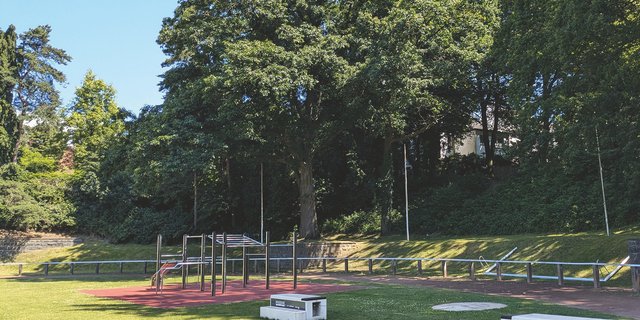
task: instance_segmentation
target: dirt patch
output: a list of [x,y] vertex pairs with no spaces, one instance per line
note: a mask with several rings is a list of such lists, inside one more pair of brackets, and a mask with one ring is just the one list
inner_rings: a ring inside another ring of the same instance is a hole
[[503,281],[487,280],[473,281],[454,278],[445,279],[410,277],[378,276],[336,275],[312,275],[306,274],[305,277],[316,279],[332,279],[346,281],[356,281],[407,285],[412,286],[423,286],[448,289],[460,291],[504,296],[542,301],[571,307],[599,312],[636,319],[640,319],[640,296],[634,295],[630,289],[609,287],[598,289],[586,286],[560,286],[547,282],[535,282],[531,284],[521,281]]

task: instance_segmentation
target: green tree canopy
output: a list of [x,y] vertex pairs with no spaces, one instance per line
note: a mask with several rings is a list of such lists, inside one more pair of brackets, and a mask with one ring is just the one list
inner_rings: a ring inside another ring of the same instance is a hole
[[16,134],[16,144],[13,156],[13,162],[17,162],[19,145],[25,142],[23,138],[25,121],[34,120],[34,111],[43,108],[58,108],[60,104],[59,94],[55,87],[55,83],[65,83],[66,77],[60,70],[56,69],[56,65],[65,65],[72,59],[64,50],[53,47],[49,42],[49,36],[51,32],[51,27],[46,25],[31,29],[20,35],[15,57],[17,62],[18,69],[13,98],[13,105],[18,116]]
[[15,32],[15,28],[12,24],[6,31],[0,33],[0,165],[8,163],[12,159],[17,137],[17,117],[13,105],[13,92],[17,79],[17,72],[16,47],[17,35]]
[[376,182],[375,203],[382,216],[382,232],[388,231],[386,216],[391,209],[393,181],[392,170],[392,144],[400,142],[407,142],[430,130],[435,131],[436,146],[439,146],[439,135],[443,132],[458,132],[468,123],[472,109],[471,104],[467,102],[473,65],[480,63],[491,47],[493,34],[497,26],[498,7],[496,1],[428,1],[368,2],[353,2],[347,15],[353,21],[346,26],[350,28],[350,39],[353,44],[351,57],[358,65],[358,74],[351,80],[349,100],[358,112],[357,124],[368,132],[369,136],[381,140],[380,164],[374,171]]
[[115,89],[96,77],[94,73],[90,71],[85,76],[82,84],[76,91],[76,96],[69,109],[67,123],[71,132],[71,139],[75,152],[75,165],[85,170],[96,171],[103,159],[105,150],[122,134],[125,129],[124,119],[128,113],[118,107],[115,101]]
[[166,19],[159,40],[170,57],[167,63],[175,68],[166,74],[164,83],[169,89],[182,88],[183,84],[177,75],[186,70],[202,72],[201,89],[216,93],[220,99],[218,109],[220,123],[234,123],[223,128],[228,134],[250,141],[267,142],[274,157],[290,165],[294,171],[299,188],[300,218],[300,231],[304,237],[318,237],[318,232],[313,170],[314,157],[327,138],[339,133],[338,94],[351,72],[348,63],[339,53],[347,45],[336,26],[338,5],[331,1],[272,1],[262,2],[186,1],[181,3],[174,18]]

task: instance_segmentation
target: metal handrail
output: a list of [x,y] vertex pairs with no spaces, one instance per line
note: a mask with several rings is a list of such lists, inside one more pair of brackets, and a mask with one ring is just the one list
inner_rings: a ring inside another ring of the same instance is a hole
[[[322,271],[326,273],[326,261],[344,261],[344,271],[348,272],[349,261],[367,261],[369,266],[369,273],[371,273],[373,261],[390,261],[393,275],[396,275],[397,263],[400,261],[417,262],[418,273],[422,273],[422,261],[442,262],[443,277],[447,277],[447,263],[451,262],[458,263],[470,263],[470,278],[475,279],[474,263],[495,263],[499,266],[504,266],[510,264],[527,266],[527,274],[503,273],[499,267],[497,273],[483,273],[488,276],[496,276],[499,281],[504,277],[514,277],[527,278],[527,283],[535,279],[557,279],[561,286],[565,280],[574,281],[591,281],[597,289],[600,285],[610,279],[613,273],[601,280],[599,269],[603,266],[615,266],[617,271],[624,267],[632,267],[632,285],[635,293],[638,287],[638,273],[640,269],[640,264],[618,263],[586,262],[535,261],[509,260],[466,259],[456,258],[412,258],[390,257],[296,257],[274,257],[269,259],[277,262],[277,268],[279,273],[281,261],[291,261],[296,264],[305,261],[322,261]],[[44,276],[48,276],[50,265],[69,265],[71,274],[74,275],[74,266],[81,265],[95,264],[96,269],[95,273],[99,275],[100,265],[111,264],[120,264],[120,273],[123,272],[124,263],[144,263],[144,273],[146,274],[148,263],[159,262],[152,260],[97,260],[93,261],[56,261],[36,263],[16,262],[0,263],[0,266],[18,266],[18,275],[22,275],[24,265],[43,265]],[[565,277],[562,271],[564,266],[591,266],[593,270],[593,278]],[[557,276],[541,275],[533,275],[531,271],[533,265],[557,265]],[[211,257],[207,257],[201,262],[199,257],[195,261],[159,260],[163,264],[169,262],[177,263],[175,269],[193,265],[210,265],[212,261]],[[246,257],[249,262],[253,262],[266,261],[265,257]],[[233,266],[236,261],[242,261],[242,258],[230,258],[226,261],[231,261]],[[216,259],[216,264],[222,264],[222,259]],[[295,267],[302,269],[304,265],[300,264]]]
[[155,263],[157,260],[103,260],[87,261],[81,260],[79,261],[61,261],[39,262],[18,262],[0,263],[0,266],[23,265],[42,265],[49,264],[47,265],[74,264],[100,264],[133,263]]
[[[640,268],[640,264],[620,263],[590,262],[573,262],[551,261],[508,260],[471,259],[453,258],[436,258],[420,257],[416,258],[396,257],[298,257],[297,260],[314,260],[318,261],[327,260],[338,261],[343,260],[356,261],[360,260],[365,261],[371,260],[376,261],[409,261],[456,262],[467,263],[476,262],[510,264],[554,265],[575,266],[610,266],[633,267]],[[108,264],[131,263],[155,263],[157,260],[96,260],[82,261],[61,261],[39,262],[8,262],[0,263],[0,266],[39,265],[57,265],[80,264]],[[270,257],[270,260],[292,260],[292,257]],[[205,262],[195,262],[190,264],[210,263],[212,257],[206,257]],[[247,259],[251,261],[263,261],[266,259],[261,257]],[[227,261],[242,261],[242,258],[228,258]],[[162,263],[168,262],[177,260],[161,260]],[[216,259],[219,264],[220,259]]]

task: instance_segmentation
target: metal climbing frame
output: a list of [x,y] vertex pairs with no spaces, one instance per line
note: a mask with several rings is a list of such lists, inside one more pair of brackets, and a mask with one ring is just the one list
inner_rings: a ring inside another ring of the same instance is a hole
[[[226,234],[226,244],[228,248],[245,247],[263,247],[264,244],[243,234]],[[225,243],[224,234],[216,234],[216,243],[222,245]],[[213,239],[213,235],[208,235],[208,239]]]
[[[270,280],[270,242],[269,232],[265,232],[265,244],[243,234],[219,234],[213,233],[209,235],[183,235],[182,253],[177,255],[162,255],[161,251],[162,235],[158,235],[157,244],[157,251],[156,272],[153,277],[152,281],[152,285],[156,284],[156,292],[162,291],[162,279],[164,275],[172,270],[182,269],[182,289],[186,288],[189,269],[189,265],[198,265],[199,286],[201,291],[205,290],[205,277],[206,267],[211,263],[211,295],[215,297],[216,291],[216,264],[221,263],[221,293],[224,294],[226,290],[227,278],[227,248],[243,248],[243,287],[246,287],[249,279],[249,256],[256,258],[265,260],[265,288],[269,290]],[[200,239],[200,257],[188,257],[187,244],[189,239]],[[295,248],[293,252],[294,262],[294,280],[293,285],[295,290],[297,283],[297,275],[295,271],[296,261]],[[206,257],[205,251],[208,240],[211,240],[211,257]],[[253,247],[258,248],[264,248],[264,253],[248,253],[248,249]],[[221,257],[218,259],[216,252],[216,245],[221,246]],[[181,260],[172,259],[168,260],[164,260],[161,258],[175,258],[180,256]],[[294,249],[296,237],[294,234]]]

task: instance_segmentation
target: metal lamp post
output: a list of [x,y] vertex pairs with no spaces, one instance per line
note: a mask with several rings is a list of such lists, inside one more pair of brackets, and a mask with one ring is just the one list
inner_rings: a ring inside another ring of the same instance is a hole
[[407,168],[412,168],[411,164],[407,161],[407,159],[406,144],[403,144],[404,154],[404,173],[405,195],[405,209],[406,231],[406,240],[408,241],[410,240],[409,225],[409,218],[408,197],[408,193],[407,172]]
[[260,168],[260,243],[264,243],[263,239],[264,231],[264,177],[263,164],[261,161]]

